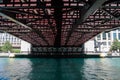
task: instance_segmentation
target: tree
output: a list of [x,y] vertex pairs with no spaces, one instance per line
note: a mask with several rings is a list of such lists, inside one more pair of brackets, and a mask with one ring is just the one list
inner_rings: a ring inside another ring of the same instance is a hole
[[110,50],[111,51],[116,51],[120,50],[120,42],[116,39],[115,39],[112,44]]
[[6,41],[4,45],[2,46],[1,50],[4,52],[12,51],[12,46],[9,41]]

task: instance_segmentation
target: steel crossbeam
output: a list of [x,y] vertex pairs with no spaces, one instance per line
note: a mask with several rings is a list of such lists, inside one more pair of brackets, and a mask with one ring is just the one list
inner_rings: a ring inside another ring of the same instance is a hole
[[83,44],[88,40],[100,33],[104,31],[108,31],[112,29],[116,28],[120,26],[120,1],[118,0],[1,0],[0,3],[0,30],[2,30],[14,35],[31,43],[34,45],[41,46],[51,46],[55,47],[70,46],[79,46]]

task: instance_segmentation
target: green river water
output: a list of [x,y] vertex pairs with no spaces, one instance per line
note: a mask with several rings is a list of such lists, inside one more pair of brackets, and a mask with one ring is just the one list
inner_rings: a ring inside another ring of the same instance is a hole
[[120,58],[63,58],[59,59],[51,58],[0,58],[0,80],[120,80]]

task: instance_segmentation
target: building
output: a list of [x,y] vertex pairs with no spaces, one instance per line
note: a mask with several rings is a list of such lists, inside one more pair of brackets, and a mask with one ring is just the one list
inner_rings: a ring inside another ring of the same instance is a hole
[[9,41],[12,45],[14,48],[18,48],[18,50],[21,46],[21,39],[18,38],[7,33],[0,33],[0,46],[3,46],[6,41]]
[[85,43],[85,51],[90,52],[108,52],[109,51],[112,44],[115,39],[116,39],[120,41],[120,28],[116,29],[115,29],[111,31],[102,32],[102,33],[97,35],[97,36],[90,40]]
[[87,53],[94,53],[95,51],[95,44],[94,46],[95,41],[94,43],[94,39],[95,38],[91,39],[84,44],[84,52]]
[[12,45],[13,48],[20,49],[22,53],[24,53],[28,52],[26,53],[30,52],[31,44],[27,42],[16,37],[10,34],[6,33],[2,33],[4,32],[0,33],[0,46],[3,46],[6,41],[9,41]]
[[31,44],[23,40],[21,40],[21,53],[30,53],[31,51]]

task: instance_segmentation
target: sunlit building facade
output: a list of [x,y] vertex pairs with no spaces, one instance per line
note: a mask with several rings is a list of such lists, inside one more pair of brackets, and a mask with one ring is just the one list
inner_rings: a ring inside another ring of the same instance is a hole
[[0,33],[0,46],[3,46],[6,41],[9,41],[12,45],[14,48],[20,48],[21,44],[21,39],[18,38],[14,36],[7,33]]
[[16,37],[10,34],[6,33],[0,33],[0,46],[3,46],[7,40],[8,41],[12,44],[12,46],[13,48],[20,49],[21,53],[26,53],[30,52],[31,44],[27,42]]
[[[115,39],[119,40],[120,42],[120,28],[116,29],[115,29],[111,31],[103,32],[102,33],[97,35],[97,36],[85,43],[85,51],[89,51],[98,52],[108,52],[109,51],[112,44]],[[90,45],[90,49],[89,47]],[[92,49],[91,50],[91,48],[92,48]]]

